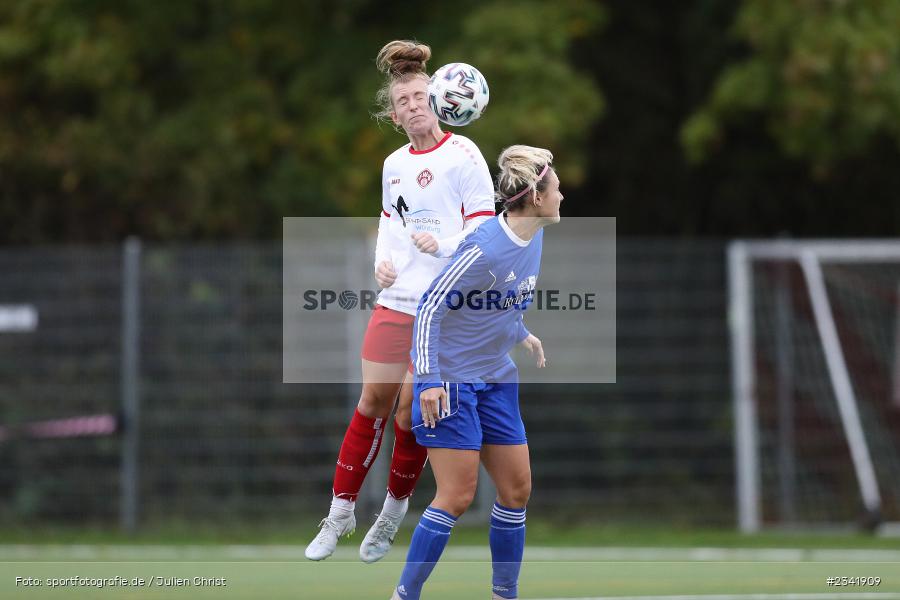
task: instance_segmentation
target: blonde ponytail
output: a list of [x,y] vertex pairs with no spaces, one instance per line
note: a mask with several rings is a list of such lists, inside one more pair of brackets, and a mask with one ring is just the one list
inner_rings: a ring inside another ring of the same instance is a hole
[[498,165],[500,169],[497,179],[497,200],[503,203],[505,210],[519,210],[532,195],[544,190],[546,186],[546,175],[552,165],[553,155],[549,150],[523,145],[514,145],[503,150],[498,159]]

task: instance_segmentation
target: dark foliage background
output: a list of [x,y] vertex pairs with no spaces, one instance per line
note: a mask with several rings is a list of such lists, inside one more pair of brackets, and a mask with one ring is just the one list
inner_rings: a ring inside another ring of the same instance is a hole
[[257,0],[163,2],[84,0],[55,1],[0,1],[0,244],[115,241],[132,234],[159,240],[277,239],[284,215],[368,215],[377,211],[381,160],[406,138],[370,116],[380,79],[372,60],[384,41],[417,37],[435,48],[431,68],[458,59],[478,65],[492,85],[491,107],[481,121],[460,131],[477,142],[490,163],[508,143],[543,144],[556,152],[571,215],[615,215],[621,234],[712,236],[793,234],[824,236],[893,235],[900,225],[900,209],[894,199],[900,164],[900,6],[887,0],[863,2],[694,0],[668,3],[645,0],[530,2],[459,2],[452,18],[439,4],[416,11],[387,11],[382,3],[360,0],[324,3]]

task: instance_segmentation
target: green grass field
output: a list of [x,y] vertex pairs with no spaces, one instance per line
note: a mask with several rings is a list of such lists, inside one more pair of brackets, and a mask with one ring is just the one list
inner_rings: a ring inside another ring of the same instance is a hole
[[[748,537],[725,531],[709,531],[583,527],[562,531],[536,523],[531,532],[520,584],[521,599],[551,599],[639,597],[651,600],[680,600],[700,596],[715,600],[900,600],[900,541],[859,535],[763,535]],[[49,599],[124,599],[213,598],[227,600],[273,599],[321,599],[388,600],[402,568],[410,530],[401,531],[397,546],[385,561],[367,566],[354,558],[361,532],[342,544],[334,557],[321,563],[311,563],[301,557],[306,540],[282,531],[266,531],[254,538],[249,531],[177,533],[157,532],[132,538],[91,530],[0,532],[0,598],[40,600]],[[424,590],[423,600],[490,599],[490,559],[484,529],[462,529],[458,531]],[[119,577],[130,585],[98,587],[68,584],[51,588],[52,579]],[[879,577],[880,585],[827,585],[828,577]],[[41,581],[42,585],[24,585],[28,577]]]

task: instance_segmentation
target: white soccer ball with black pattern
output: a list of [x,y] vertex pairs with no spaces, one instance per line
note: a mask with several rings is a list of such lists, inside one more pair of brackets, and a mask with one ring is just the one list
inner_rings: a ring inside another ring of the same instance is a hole
[[428,86],[428,98],[430,106],[440,121],[452,126],[464,126],[479,118],[483,113],[489,101],[489,89],[485,77],[474,67],[464,63],[452,63],[439,68],[432,76]]

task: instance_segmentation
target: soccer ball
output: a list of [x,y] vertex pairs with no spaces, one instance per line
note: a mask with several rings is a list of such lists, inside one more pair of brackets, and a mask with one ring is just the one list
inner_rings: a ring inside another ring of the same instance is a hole
[[428,85],[428,98],[430,106],[440,121],[452,126],[464,126],[479,118],[484,111],[489,101],[489,87],[483,75],[473,66],[463,63],[450,63],[435,71]]

